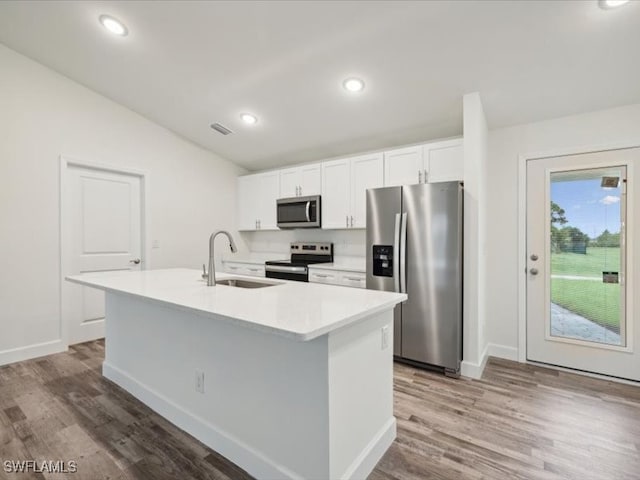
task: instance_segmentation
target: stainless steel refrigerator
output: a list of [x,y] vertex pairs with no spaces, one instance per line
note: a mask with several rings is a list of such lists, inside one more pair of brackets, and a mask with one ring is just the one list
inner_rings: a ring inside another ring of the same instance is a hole
[[372,289],[407,293],[408,300],[394,309],[394,355],[396,359],[420,366],[444,367],[444,374],[459,377],[462,349],[462,187],[459,181],[372,189],[367,190],[367,288]]

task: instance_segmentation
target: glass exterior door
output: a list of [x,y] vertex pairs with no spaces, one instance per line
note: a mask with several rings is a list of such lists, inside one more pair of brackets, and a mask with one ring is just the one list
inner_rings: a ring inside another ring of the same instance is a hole
[[632,238],[638,238],[637,226],[628,212],[638,211],[631,181],[634,164],[640,163],[640,148],[531,160],[527,162],[527,358],[534,361],[629,379],[640,380],[640,361],[634,353],[634,345],[638,344],[638,329],[631,295],[639,269],[633,267]]

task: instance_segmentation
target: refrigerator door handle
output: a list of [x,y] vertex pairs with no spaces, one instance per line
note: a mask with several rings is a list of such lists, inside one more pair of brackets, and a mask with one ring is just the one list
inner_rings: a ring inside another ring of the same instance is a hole
[[399,245],[400,230],[401,218],[401,214],[399,213],[395,215],[394,241],[393,248],[393,257],[394,255],[393,266],[394,290],[396,293],[400,293],[400,277],[399,260],[400,256]]
[[400,293],[406,293],[407,288],[406,283],[406,258],[407,254],[406,249],[407,227],[407,213],[403,213],[401,216],[400,239],[400,250],[399,254],[400,264],[399,279]]

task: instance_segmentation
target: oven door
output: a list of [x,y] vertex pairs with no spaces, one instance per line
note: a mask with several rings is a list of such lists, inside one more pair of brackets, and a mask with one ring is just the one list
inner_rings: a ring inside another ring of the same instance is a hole
[[320,196],[309,196],[307,197],[297,197],[281,199],[277,200],[277,224],[279,228],[321,228],[321,212],[320,208],[321,204]]
[[289,266],[273,265],[265,264],[265,274],[267,278],[270,278],[308,282],[308,269],[304,266]]

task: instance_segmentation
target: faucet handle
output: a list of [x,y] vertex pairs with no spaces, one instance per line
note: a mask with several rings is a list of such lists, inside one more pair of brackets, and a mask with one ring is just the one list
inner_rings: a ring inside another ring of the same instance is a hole
[[202,278],[205,279],[209,278],[208,277],[208,273],[207,275],[205,264],[202,265],[203,269]]

